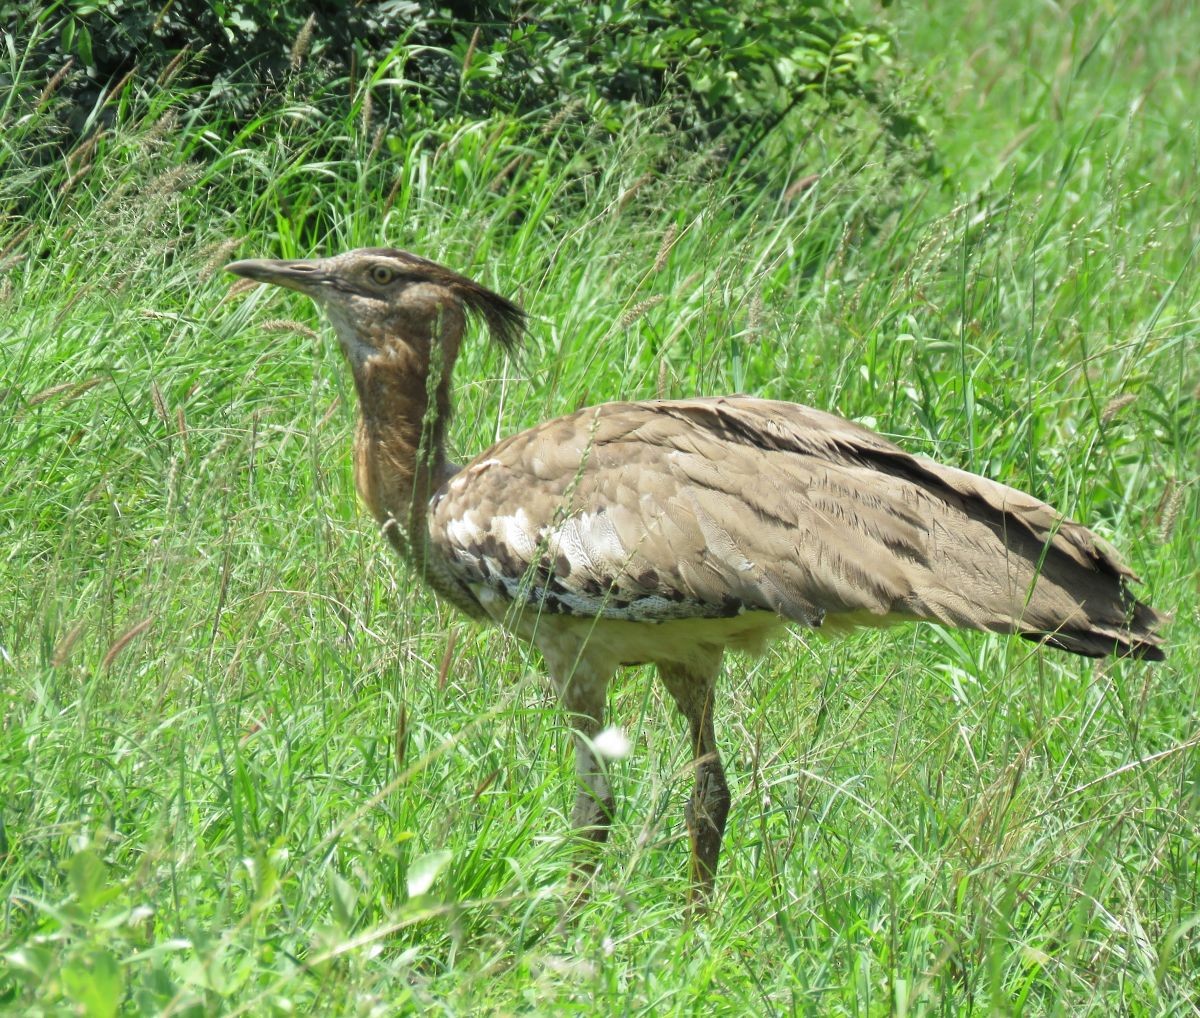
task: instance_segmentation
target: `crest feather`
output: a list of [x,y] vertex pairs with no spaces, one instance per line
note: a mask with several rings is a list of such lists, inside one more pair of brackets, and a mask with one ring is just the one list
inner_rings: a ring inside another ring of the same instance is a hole
[[411,266],[415,274],[450,290],[461,300],[465,309],[482,320],[492,338],[507,352],[515,350],[526,328],[527,314],[514,302],[484,287],[473,280],[438,263],[407,251],[391,248],[373,248],[363,252],[392,258]]

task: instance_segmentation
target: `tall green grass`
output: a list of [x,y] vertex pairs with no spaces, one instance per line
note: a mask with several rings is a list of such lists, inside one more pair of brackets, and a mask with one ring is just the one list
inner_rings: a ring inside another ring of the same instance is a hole
[[[653,110],[609,136],[571,106],[522,121],[431,123],[414,107],[404,132],[380,133],[365,94],[282,83],[254,121],[234,128],[180,81],[131,80],[94,111],[95,139],[56,155],[54,98],[23,73],[20,42],[8,47],[0,142],[0,305],[0,530],[0,888],[0,1003],[21,1014],[405,1013],[1197,1014],[1200,911],[1197,518],[1197,62],[1188,7],[1162,0],[1143,11],[1099,4],[998,11],[984,4],[901,11],[901,45],[926,64],[943,177],[920,177],[906,154],[872,144],[871,123],[816,124],[806,143],[739,174],[678,138]],[[830,643],[801,632],[760,660],[729,663],[718,718],[735,797],[715,908],[707,924],[685,924],[687,751],[680,723],[646,670],[629,672],[610,701],[636,752],[614,766],[620,814],[592,897],[569,924],[558,923],[572,854],[565,826],[573,791],[568,732],[528,647],[462,621],[415,585],[356,507],[347,458],[354,392],[313,308],[285,292],[231,290],[219,267],[234,255],[302,255],[389,243],[447,262],[524,303],[534,317],[527,351],[510,361],[477,340],[459,365],[453,448],[464,459],[496,437],[592,401],[739,391],[811,403],[869,423],[909,447],[1038,493],[1113,541],[1146,580],[1145,597],[1174,616],[1165,665],[1084,661],[1016,642],[922,626]]]

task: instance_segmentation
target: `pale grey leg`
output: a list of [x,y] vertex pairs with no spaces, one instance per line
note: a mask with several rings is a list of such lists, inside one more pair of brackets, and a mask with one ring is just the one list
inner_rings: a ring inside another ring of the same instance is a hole
[[[615,801],[605,770],[593,751],[592,742],[603,727],[607,685],[614,668],[589,659],[585,651],[584,655],[546,653],[546,659],[559,699],[574,733],[575,762],[577,789],[571,824],[577,834],[599,846],[607,839],[614,811]],[[589,853],[586,860],[581,860],[580,873],[586,876],[595,868],[595,853]]]
[[713,720],[715,682],[719,667],[719,661],[708,671],[694,671],[675,665],[659,664],[660,677],[688,723],[696,772],[694,789],[686,811],[691,850],[691,904],[702,906],[712,894],[723,834],[730,805],[730,794],[716,744]]

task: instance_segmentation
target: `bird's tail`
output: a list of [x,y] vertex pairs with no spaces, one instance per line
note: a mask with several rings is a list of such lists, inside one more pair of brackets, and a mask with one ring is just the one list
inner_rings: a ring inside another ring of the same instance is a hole
[[1139,579],[1101,538],[1034,497],[977,475],[921,459],[916,461],[940,490],[940,495],[963,514],[962,525],[940,529],[927,583],[913,590],[910,607],[917,616],[959,626],[1016,634],[1077,654],[1095,657],[1111,655],[1163,660],[1161,629],[1167,619],[1134,596],[1129,587]]

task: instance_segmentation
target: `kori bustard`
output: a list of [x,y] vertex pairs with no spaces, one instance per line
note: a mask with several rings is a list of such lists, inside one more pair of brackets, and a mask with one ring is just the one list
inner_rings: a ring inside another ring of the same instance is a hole
[[478,316],[501,345],[512,349],[524,329],[524,314],[515,304],[439,264],[397,249],[361,249],[318,260],[246,260],[227,266],[236,275],[300,291],[325,309],[350,367],[361,407],[353,451],[357,490],[386,535],[436,593],[472,616],[499,623],[537,645],[573,727],[578,784],[572,822],[582,836],[600,844],[607,836],[615,800],[594,742],[604,723],[606,687],[619,666],[652,662],[689,726],[696,782],[687,809],[693,896],[700,903],[712,890],[730,798],[714,732],[715,683],[726,650],[759,652],[790,623],[832,630],[916,620],[1017,635],[1078,654],[1162,659],[1161,617],[1129,592],[1134,575],[1098,537],[1036,498],[973,474],[913,456],[864,427],[802,405],[743,397],[617,402],[581,409],[505,439],[462,468],[446,461],[443,441],[451,413],[451,376],[468,316]]

